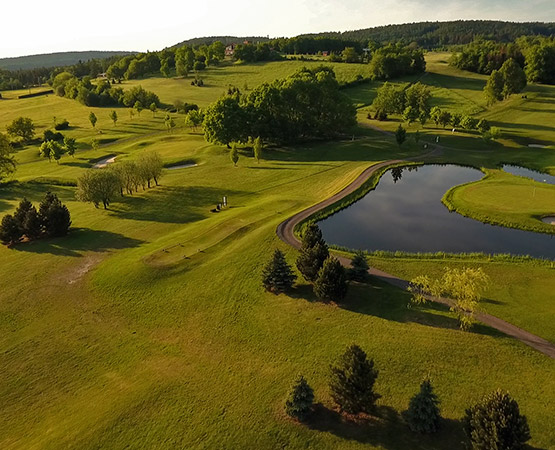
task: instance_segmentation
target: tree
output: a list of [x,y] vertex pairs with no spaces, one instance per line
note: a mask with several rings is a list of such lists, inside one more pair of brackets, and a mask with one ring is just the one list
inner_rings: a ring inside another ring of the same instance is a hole
[[440,119],[442,111],[439,107],[436,106],[432,108],[430,114],[431,119],[435,122],[436,126],[439,126],[440,122]]
[[406,131],[402,126],[400,123],[395,133],[395,137],[399,147],[405,142],[406,138]]
[[525,448],[525,444],[531,437],[526,417],[520,414],[518,403],[507,393],[497,390],[483,398],[480,402],[466,410],[463,420],[464,428],[474,450],[488,450],[492,449],[507,450],[519,450]]
[[369,267],[366,256],[363,251],[359,250],[354,255],[351,261],[351,267],[349,271],[349,275],[350,279],[361,282],[365,281],[368,277],[368,273]]
[[236,143],[233,143],[230,152],[230,158],[236,168],[239,158],[239,155]]
[[47,192],[44,199],[39,206],[39,216],[42,222],[46,234],[50,237],[62,236],[67,234],[71,225],[71,217],[68,209],[59,199],[55,193]]
[[437,396],[433,391],[432,385],[430,379],[425,379],[420,386],[420,391],[411,398],[408,409],[404,414],[405,419],[410,429],[415,432],[424,433],[433,433],[437,431],[439,427],[441,419],[439,404],[439,400]]
[[346,47],[342,52],[342,58],[344,62],[349,63],[355,63],[360,62],[360,55],[359,55],[354,47]]
[[169,78],[171,75],[171,68],[168,59],[165,59],[161,61],[161,63],[160,72],[167,78]]
[[95,128],[98,119],[94,112],[91,111],[89,115],[89,120],[93,128]]
[[21,228],[23,227],[23,223],[25,218],[27,214],[33,207],[32,203],[26,198],[23,198],[20,202],[14,213],[13,217]]
[[405,91],[403,87],[398,87],[388,82],[385,82],[382,87],[378,88],[376,96],[371,106],[377,111],[389,114],[402,114],[405,109],[406,97]]
[[298,375],[295,380],[285,404],[285,410],[288,415],[301,421],[305,420],[311,412],[314,400],[314,394],[313,390],[302,375]]
[[451,123],[452,119],[452,116],[450,112],[448,111],[440,111],[439,118],[438,117],[439,122],[442,126],[444,128]]
[[58,164],[62,156],[66,151],[65,147],[64,147],[57,142],[58,141],[46,141],[42,143],[39,150],[39,154],[44,157],[49,159],[50,162],[53,158]]
[[488,106],[492,105],[498,101],[503,100],[504,78],[501,72],[494,70],[491,74],[484,88],[484,92]]
[[414,122],[418,119],[419,115],[419,111],[411,106],[407,106],[403,112],[402,118],[407,123],[409,127],[412,122]]
[[486,119],[480,119],[477,125],[477,128],[479,132],[483,134],[484,133],[490,130],[491,127],[489,123]]
[[23,235],[23,230],[13,216],[8,214],[3,217],[0,226],[0,240],[3,244],[10,245],[17,243],[20,241]]
[[254,140],[253,149],[254,157],[257,161],[257,163],[260,163],[260,160],[262,153],[263,146],[262,141],[260,137],[258,137]]
[[142,181],[147,184],[150,189],[151,185],[151,180],[154,180],[155,184],[158,185],[159,180],[162,176],[163,172],[163,163],[162,159],[158,153],[154,151],[150,152],[146,152],[141,154],[136,163],[139,178],[142,178]]
[[76,142],[75,138],[68,137],[64,137],[64,151],[69,155],[73,157],[74,157],[76,149]]
[[153,117],[155,117],[157,109],[157,107],[156,102],[155,104],[154,102],[150,104],[149,108],[152,113],[153,113]]
[[206,141],[225,145],[230,148],[230,142],[244,142],[246,138],[245,131],[246,116],[242,107],[240,106],[238,96],[227,96],[220,99],[208,107],[205,112],[204,123],[204,130]]
[[109,116],[112,121],[115,127],[118,120],[118,116],[116,111],[114,110],[112,110]]
[[503,75],[504,83],[502,94],[505,99],[509,97],[512,94],[521,92],[526,87],[527,83],[526,75],[524,71],[513,58],[510,58],[504,62],[499,71]]
[[369,413],[373,410],[376,400],[380,398],[380,395],[374,392],[374,385],[378,375],[378,371],[374,367],[374,360],[368,359],[366,354],[358,345],[352,344],[346,350],[340,358],[335,366],[331,366],[330,389],[332,398],[341,410],[350,414]]
[[137,112],[140,118],[140,115],[143,109],[144,109],[143,105],[140,101],[136,101],[133,106],[134,108]]
[[32,140],[34,136],[35,127],[32,120],[29,118],[24,117],[20,117],[13,120],[11,124],[7,126],[7,131],[10,136],[14,137],[18,137],[24,142],[28,142]]
[[276,249],[272,258],[263,269],[262,274],[262,282],[265,289],[277,294],[285,291],[291,288],[296,279],[296,276],[293,272],[291,267],[287,262],[283,253],[278,249]]
[[4,134],[0,133],[0,180],[6,176],[14,172],[16,168],[16,164],[15,157],[11,156],[12,148],[7,138]]
[[191,109],[187,114],[185,118],[185,123],[196,131],[197,127],[201,125],[204,119],[204,114],[201,110],[195,109]]
[[167,129],[168,133],[171,133],[171,131],[176,125],[175,121],[174,120],[171,116],[170,114],[166,114],[165,118],[164,123]]
[[33,205],[26,214],[23,220],[22,227],[24,234],[31,240],[39,238],[42,234],[43,230],[42,219]]
[[296,261],[296,266],[306,280],[313,281],[318,277],[318,274],[325,261],[329,256],[329,251],[327,245],[322,236],[321,231],[317,225],[311,222],[306,228],[303,234],[300,251],[300,253]]
[[317,278],[314,283],[313,289],[315,294],[320,300],[340,302],[346,296],[348,287],[346,272],[345,270],[337,258],[332,257],[328,257],[324,262],[322,267],[319,272]]
[[468,116],[464,116],[461,120],[461,126],[466,130],[475,130],[477,127],[478,123],[478,119],[475,118],[467,115]]
[[78,180],[76,197],[81,201],[93,203],[97,209],[101,202],[106,210],[113,199],[120,191],[121,181],[116,172],[109,169],[90,169],[85,172]]

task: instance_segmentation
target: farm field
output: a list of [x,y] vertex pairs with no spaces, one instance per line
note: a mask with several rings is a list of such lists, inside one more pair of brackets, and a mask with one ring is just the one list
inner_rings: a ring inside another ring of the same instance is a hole
[[[0,447],[7,449],[54,448],[289,448],[462,449],[464,437],[460,420],[467,406],[498,387],[510,391],[530,423],[532,448],[555,448],[555,431],[551,425],[555,410],[555,360],[482,324],[467,332],[458,331],[455,315],[439,304],[408,309],[409,294],[373,278],[368,284],[353,283],[342,305],[320,303],[301,277],[291,295],[266,293],[260,285],[260,271],[275,248],[282,249],[292,265],[298,252],[277,239],[276,228],[284,219],[340,191],[370,165],[390,159],[414,158],[418,161],[461,163],[483,168],[492,176],[456,190],[456,200],[477,214],[489,211],[499,221],[533,224],[536,216],[553,211],[553,187],[537,188],[532,203],[527,196],[534,183],[498,172],[499,165],[510,162],[555,173],[555,111],[548,107],[555,94],[553,87],[530,86],[527,103],[518,97],[486,110],[481,91],[485,78],[452,69],[444,63],[448,55],[429,53],[427,74],[420,80],[431,85],[436,104],[470,111],[502,128],[503,139],[491,147],[475,135],[455,135],[428,125],[422,131],[425,142],[440,134],[445,147],[439,154],[419,159],[424,150],[411,139],[400,149],[392,138],[369,126],[393,130],[399,121],[382,122],[365,119],[378,82],[343,90],[361,107],[354,139],[266,149],[258,165],[249,146],[241,146],[237,168],[232,165],[227,148],[208,144],[200,132],[185,127],[182,115],[172,114],[178,124],[172,134],[165,130],[162,111],[131,118],[124,108],[117,108],[120,119],[115,127],[108,118],[111,108],[90,108],[56,95],[19,100],[5,94],[0,102],[0,130],[20,114],[35,120],[38,135],[51,126],[53,116],[70,120],[71,129],[64,133],[78,140],[76,157],[64,156],[58,164],[39,158],[37,144],[17,150],[18,168],[11,181],[0,186],[0,214],[12,213],[23,196],[36,203],[51,189],[70,209],[73,222],[69,237],[0,247],[0,393]],[[409,258],[371,258],[371,265],[407,279],[423,273],[439,274],[445,266],[482,266],[491,279],[483,309],[555,343],[554,309],[555,269],[549,263],[444,261]],[[146,150],[157,150],[166,166],[193,161],[196,167],[165,171],[160,186],[117,200],[107,211],[75,200],[75,187],[69,184],[101,159],[134,160]],[[223,66],[205,71],[205,88],[190,86],[190,79],[149,78],[122,83],[124,90],[139,84],[170,104],[177,99],[204,107],[219,97],[230,85],[251,87],[292,73],[310,62],[288,61],[264,64]],[[327,389],[329,365],[354,341],[374,359],[379,372],[376,390],[382,395],[375,418],[354,422],[339,418]],[[440,398],[445,423],[438,434],[430,437],[411,433],[399,416],[425,376],[430,376]],[[303,373],[315,390],[318,411],[306,427],[292,421],[282,411],[285,398],[296,373]],[[339,79],[348,81],[365,72],[365,65],[334,64]],[[209,212],[226,194],[230,206],[217,214]],[[90,110],[99,117],[98,134],[87,121]],[[532,141],[550,144],[549,148],[527,148]],[[97,139],[101,147],[92,151],[91,139]],[[514,115],[518,108],[539,109]]]

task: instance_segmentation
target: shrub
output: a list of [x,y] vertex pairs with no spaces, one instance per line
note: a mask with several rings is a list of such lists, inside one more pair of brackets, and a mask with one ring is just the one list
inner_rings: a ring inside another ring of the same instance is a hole
[[63,130],[69,128],[69,121],[65,119],[62,120],[58,122],[56,122],[54,126],[55,130]]

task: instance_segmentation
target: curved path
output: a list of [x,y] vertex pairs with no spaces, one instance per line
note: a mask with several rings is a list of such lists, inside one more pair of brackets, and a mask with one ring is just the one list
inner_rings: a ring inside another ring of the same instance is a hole
[[[406,160],[391,160],[382,162],[369,167],[362,172],[353,182],[331,197],[296,214],[279,224],[276,230],[277,234],[282,241],[296,248],[300,248],[300,242],[294,234],[294,229],[296,225],[305,220],[317,212],[337,202],[358,189],[376,172],[393,164],[409,162],[410,158]],[[494,316],[484,313],[479,313],[475,315],[479,321],[499,331],[520,341],[550,357],[555,359],[555,345],[540,337],[528,332]],[[408,286],[408,281],[374,268],[369,268],[369,274],[400,288],[405,290]],[[450,299],[433,297],[433,301],[452,306],[454,302]],[[351,259],[339,255],[338,260],[345,266],[349,266]]]

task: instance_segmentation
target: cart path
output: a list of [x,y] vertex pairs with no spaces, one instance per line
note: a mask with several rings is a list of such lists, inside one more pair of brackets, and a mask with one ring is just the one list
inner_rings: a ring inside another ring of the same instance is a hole
[[[417,158],[403,160],[391,160],[378,163],[367,168],[350,184],[334,195],[296,214],[279,224],[276,230],[277,235],[281,240],[295,248],[300,248],[300,242],[296,237],[294,233],[295,226],[317,212],[337,202],[357,190],[374,174],[378,171],[394,164],[413,161]],[[484,313],[477,313],[476,318],[484,324],[501,332],[506,335],[514,338],[550,357],[555,359],[555,345],[542,338],[494,316]],[[404,290],[408,288],[408,281],[374,268],[369,268],[369,274]],[[434,297],[430,300],[450,306],[454,303],[451,299]],[[339,256],[338,258],[342,265],[349,266],[351,261],[348,257]],[[431,154],[441,149],[437,145]]]

